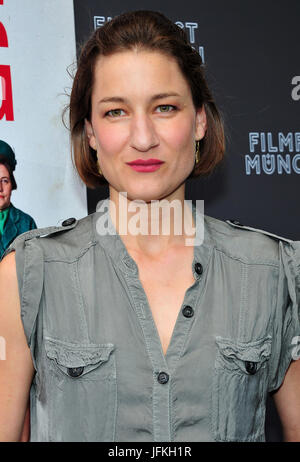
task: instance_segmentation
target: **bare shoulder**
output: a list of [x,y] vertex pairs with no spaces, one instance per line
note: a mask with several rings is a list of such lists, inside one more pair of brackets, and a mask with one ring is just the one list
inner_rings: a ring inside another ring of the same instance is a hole
[[0,337],[2,341],[0,347],[0,370],[0,441],[19,441],[22,433],[23,424],[29,396],[29,392],[34,372],[34,367],[22,323],[15,256],[15,251],[12,251],[4,257],[0,263]]
[[[0,336],[5,339],[7,348],[10,352],[11,357],[17,356],[31,363],[30,355],[28,354],[29,350],[25,334],[21,317],[21,308],[16,267],[15,251],[12,251],[4,257],[0,263]],[[8,364],[8,361],[3,362]]]
[[21,323],[20,310],[20,303],[18,285],[15,256],[15,252],[13,251],[6,255],[0,263],[0,320],[1,330],[8,330],[5,335],[8,335],[11,329],[17,329],[15,333],[19,332],[23,337],[23,331]]
[[12,251],[4,257],[0,262],[0,272],[1,276],[5,276],[6,272],[9,277],[15,275],[16,277],[16,268],[15,255],[15,251]]
[[0,300],[3,300],[2,296],[6,298],[12,295],[15,290],[18,296],[18,284],[16,266],[15,251],[12,251],[4,257],[0,263]]

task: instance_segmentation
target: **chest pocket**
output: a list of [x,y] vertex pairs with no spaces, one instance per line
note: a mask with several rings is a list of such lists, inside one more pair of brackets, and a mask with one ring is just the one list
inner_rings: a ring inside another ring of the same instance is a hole
[[47,338],[45,342],[46,362],[45,374],[48,376],[47,397],[49,412],[49,441],[114,441],[115,431],[117,390],[116,381],[116,368],[113,344],[73,344]]
[[216,337],[217,350],[212,391],[212,428],[215,441],[264,441],[265,411],[265,405],[267,394],[267,366],[271,351],[271,335],[254,342],[238,342],[220,337]]

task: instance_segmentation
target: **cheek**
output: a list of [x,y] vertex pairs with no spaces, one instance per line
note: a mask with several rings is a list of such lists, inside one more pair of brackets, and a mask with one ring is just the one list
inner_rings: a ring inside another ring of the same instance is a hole
[[170,146],[172,146],[174,150],[179,152],[182,154],[189,154],[191,149],[193,145],[193,132],[194,134],[193,125],[193,120],[191,119],[186,120],[181,120],[177,119],[179,120],[168,130],[167,134],[165,134],[168,138],[168,142]]
[[124,130],[121,126],[117,127],[116,123],[114,127],[113,123],[111,126],[101,125],[103,126],[98,126],[95,132],[100,151],[100,155],[103,153],[107,153],[108,155],[119,152],[127,136]]

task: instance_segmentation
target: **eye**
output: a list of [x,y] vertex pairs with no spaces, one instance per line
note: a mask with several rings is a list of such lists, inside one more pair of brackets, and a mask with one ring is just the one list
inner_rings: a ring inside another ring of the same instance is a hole
[[163,113],[172,112],[176,110],[177,108],[176,106],[172,105],[161,105],[156,108],[161,110],[157,112],[159,112]]
[[125,112],[121,109],[113,109],[115,110],[111,110],[105,113],[105,116],[116,117],[118,117],[124,114],[121,114],[122,111],[123,113]]

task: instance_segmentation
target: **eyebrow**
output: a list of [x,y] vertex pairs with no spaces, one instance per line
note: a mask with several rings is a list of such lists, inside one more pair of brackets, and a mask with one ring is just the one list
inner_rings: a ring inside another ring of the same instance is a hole
[[[126,103],[128,103],[128,100],[129,99],[118,96],[114,96],[110,97],[107,97],[102,99],[97,102],[97,104],[109,102]],[[151,102],[154,101],[165,98],[175,96],[181,97],[180,96],[178,93],[174,92],[170,92],[168,93],[163,93],[157,94],[152,96],[150,100]]]

